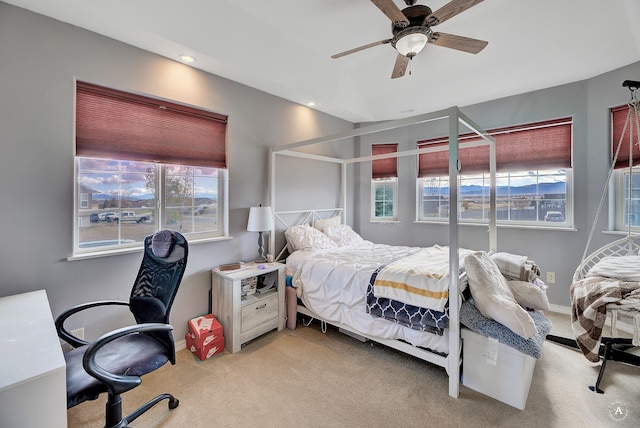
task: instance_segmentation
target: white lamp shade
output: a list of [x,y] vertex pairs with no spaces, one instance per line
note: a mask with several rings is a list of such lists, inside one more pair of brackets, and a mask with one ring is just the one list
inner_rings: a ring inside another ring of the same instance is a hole
[[395,47],[399,53],[405,56],[409,55],[414,56],[416,55],[424,48],[428,41],[427,35],[422,33],[411,33],[399,39],[396,43]]
[[273,230],[274,227],[273,214],[271,207],[261,207],[251,207],[250,209],[248,223],[247,227],[247,231],[254,232],[261,232]]

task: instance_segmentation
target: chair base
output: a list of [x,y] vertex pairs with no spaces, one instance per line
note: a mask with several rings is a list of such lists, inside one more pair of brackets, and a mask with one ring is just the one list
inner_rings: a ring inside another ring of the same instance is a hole
[[132,422],[145,412],[163,400],[168,399],[168,407],[171,411],[179,406],[179,400],[172,395],[167,393],[159,395],[150,400],[122,419],[122,402],[120,394],[113,395],[109,392],[106,407],[106,415],[105,428],[122,428],[129,427],[129,423]]
[[[595,385],[589,386],[590,390],[603,395],[604,392],[599,386],[603,376],[607,361],[616,361],[631,365],[640,367],[640,356],[631,354],[625,351],[633,347],[632,339],[624,338],[617,338],[605,337],[601,339],[601,343],[598,354],[602,359],[601,366],[596,381]],[[558,336],[551,335],[547,335],[546,340],[576,349],[580,349],[575,340]]]

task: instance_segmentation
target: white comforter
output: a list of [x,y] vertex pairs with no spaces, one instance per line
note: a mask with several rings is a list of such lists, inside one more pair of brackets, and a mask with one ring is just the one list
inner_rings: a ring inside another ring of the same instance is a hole
[[373,317],[366,312],[366,291],[372,273],[381,266],[418,252],[421,248],[374,244],[366,241],[360,244],[330,249],[295,252],[287,258],[287,268],[289,273],[293,275],[293,284],[296,288],[298,296],[309,310],[328,321],[341,323],[349,326],[359,332],[381,338],[403,340],[413,345],[427,348],[443,353],[448,354],[448,332],[441,336],[419,331],[379,318]]

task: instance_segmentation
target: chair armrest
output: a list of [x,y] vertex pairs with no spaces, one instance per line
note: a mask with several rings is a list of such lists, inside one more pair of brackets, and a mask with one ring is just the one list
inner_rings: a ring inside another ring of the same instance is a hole
[[99,338],[86,349],[83,359],[83,366],[86,372],[99,380],[108,387],[112,394],[120,394],[129,390],[135,387],[141,383],[141,378],[138,376],[129,376],[113,374],[107,371],[96,363],[95,359],[97,354],[101,347],[114,340],[127,335],[151,331],[173,331],[173,326],[169,324],[159,323],[144,323],[118,329],[104,335]]
[[114,305],[129,306],[129,302],[109,300],[102,301],[97,301],[81,304],[71,308],[63,312],[56,318],[55,325],[58,336],[63,340],[71,345],[75,348],[89,344],[89,342],[80,339],[72,335],[64,326],[65,321],[71,316],[81,311],[100,306]]

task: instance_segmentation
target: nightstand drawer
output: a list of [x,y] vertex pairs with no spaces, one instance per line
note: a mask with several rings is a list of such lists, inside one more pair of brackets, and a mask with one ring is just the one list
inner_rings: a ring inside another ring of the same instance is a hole
[[243,304],[241,314],[241,332],[243,333],[253,328],[272,320],[278,320],[278,293],[273,293],[260,299],[252,299],[248,302]]

